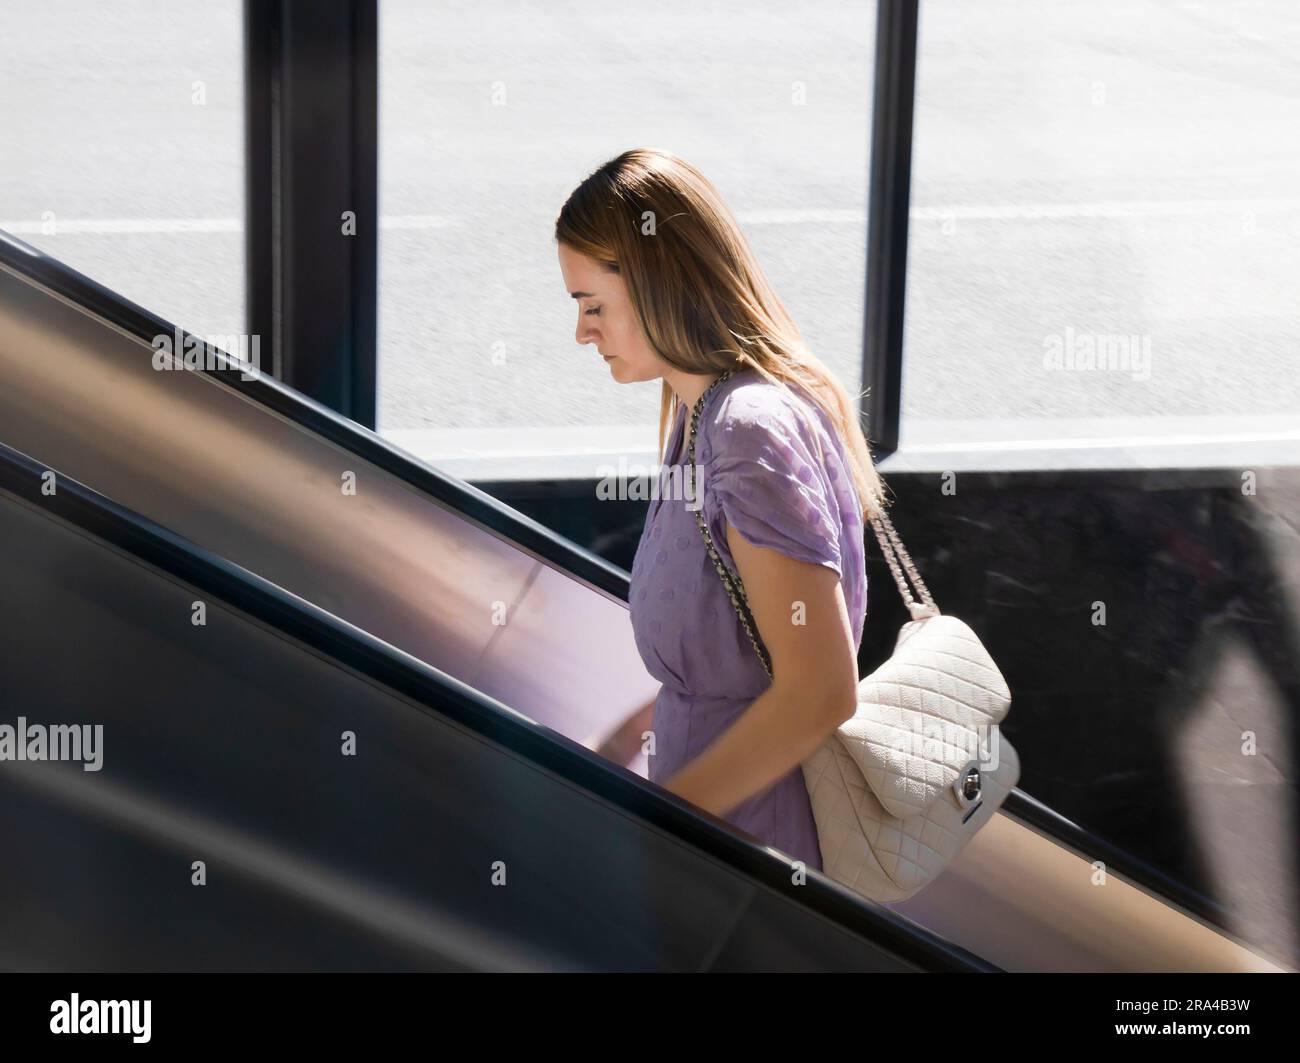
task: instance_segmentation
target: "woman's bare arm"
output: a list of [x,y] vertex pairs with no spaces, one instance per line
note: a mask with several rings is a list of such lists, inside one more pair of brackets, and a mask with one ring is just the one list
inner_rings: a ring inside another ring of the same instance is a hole
[[792,558],[777,551],[753,545],[729,525],[725,531],[759,634],[771,655],[773,682],[717,740],[663,783],[665,787],[702,808],[723,817],[749,797],[767,788],[809,756],[856,708],[857,663],[852,629],[838,574],[833,569]]

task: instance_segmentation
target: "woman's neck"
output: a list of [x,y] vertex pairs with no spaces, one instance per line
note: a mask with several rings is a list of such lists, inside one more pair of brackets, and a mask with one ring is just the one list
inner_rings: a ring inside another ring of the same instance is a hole
[[708,388],[722,373],[716,372],[693,374],[673,369],[665,371],[664,378],[686,409],[688,418],[695,404]]

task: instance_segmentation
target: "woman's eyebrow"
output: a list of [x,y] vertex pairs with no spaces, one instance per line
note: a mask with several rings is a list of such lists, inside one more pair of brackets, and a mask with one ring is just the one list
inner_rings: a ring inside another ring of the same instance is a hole
[[582,291],[574,291],[570,293],[574,299],[591,298],[596,298],[595,294],[593,293]]

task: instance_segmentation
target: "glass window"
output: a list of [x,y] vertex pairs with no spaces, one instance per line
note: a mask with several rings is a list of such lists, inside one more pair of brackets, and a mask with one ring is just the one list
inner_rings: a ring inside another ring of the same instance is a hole
[[0,169],[0,227],[180,326],[202,335],[244,333],[243,133],[242,5],[239,0],[187,0],[162,4],[143,0],[45,0],[38,4],[8,4],[0,18],[0,128],[5,163]]
[[988,440],[1203,438],[1296,433],[1300,402],[1297,348],[1300,335],[1300,69],[1300,6],[1281,0],[1136,5],[1118,0],[1034,4],[982,0],[926,0],[921,4],[905,340],[902,445]]
[[380,430],[400,445],[450,470],[469,476],[475,455],[524,477],[568,470],[590,476],[603,455],[641,449],[650,461],[657,442],[660,385],[616,385],[593,348],[576,345],[576,310],[563,288],[553,236],[554,219],[570,191],[599,164],[634,146],[666,147],[693,162],[719,188],[804,336],[852,393],[860,389],[874,4],[829,1],[790,8],[690,2],[657,7],[651,19],[641,4],[535,4],[447,5],[385,0],[380,9]]

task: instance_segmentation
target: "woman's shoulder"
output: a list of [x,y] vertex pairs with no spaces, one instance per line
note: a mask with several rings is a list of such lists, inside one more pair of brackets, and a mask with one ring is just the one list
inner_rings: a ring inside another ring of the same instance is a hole
[[813,410],[800,409],[801,398],[755,373],[749,379],[729,380],[709,411],[708,425],[702,435],[710,440],[701,452],[705,488],[702,506],[706,520],[713,524],[715,541],[721,533],[723,520],[753,544],[774,549],[789,556],[842,571],[838,511],[833,484],[837,473],[821,465],[826,450]]
[[825,423],[815,403],[797,390],[797,385],[782,386],[766,379],[754,369],[746,369],[724,383],[707,420],[707,433],[714,452],[757,449],[774,442],[811,444],[811,435],[825,433]]

